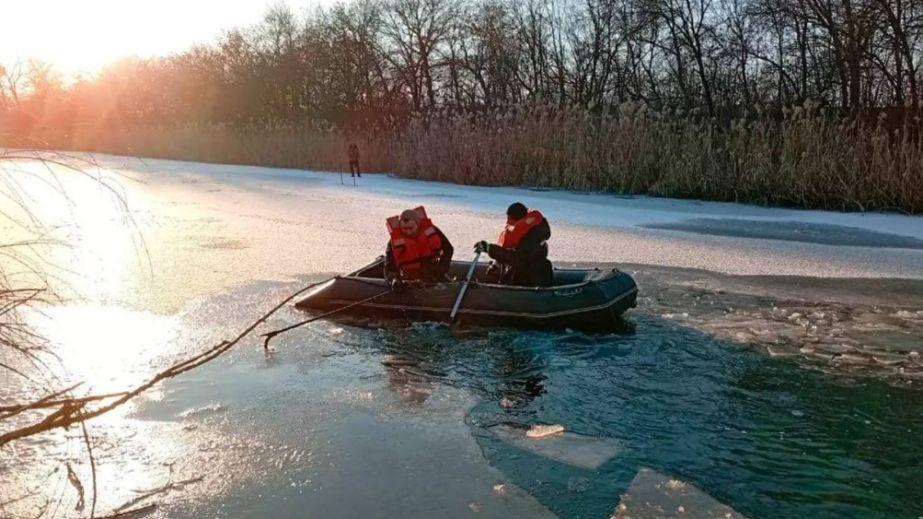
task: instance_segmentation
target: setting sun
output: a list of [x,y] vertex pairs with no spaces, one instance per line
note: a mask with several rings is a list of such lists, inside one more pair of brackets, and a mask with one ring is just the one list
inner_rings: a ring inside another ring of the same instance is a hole
[[193,2],[178,0],[131,2],[115,0],[90,0],[78,2],[62,0],[4,1],[4,25],[0,35],[0,63],[9,64],[21,59],[36,58],[46,62],[65,73],[93,72],[105,64],[126,56],[147,56],[164,55],[184,50],[197,43],[207,43],[224,30],[255,23],[269,7],[280,3],[269,0],[256,0],[245,2],[226,2],[219,0],[201,0]]

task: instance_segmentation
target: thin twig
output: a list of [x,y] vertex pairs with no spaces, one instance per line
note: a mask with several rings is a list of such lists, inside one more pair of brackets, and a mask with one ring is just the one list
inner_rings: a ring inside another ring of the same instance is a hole
[[277,335],[293,329],[332,315],[352,308],[372,301],[393,292],[389,289],[378,294],[333,310],[326,312],[322,314],[280,329],[263,334],[265,338],[264,345],[264,350],[268,350],[269,341]]
[[167,492],[171,490],[176,490],[181,489],[187,485],[199,482],[203,480],[205,476],[199,476],[176,482],[169,482],[165,485],[156,488],[143,491],[135,491],[140,493],[140,495],[117,508],[115,511],[118,512],[124,509],[135,505],[153,496]]
[[[94,395],[80,399],[69,399],[61,402],[60,408],[51,413],[38,422],[0,435],[0,447],[12,441],[57,428],[66,427],[75,423],[94,418],[113,410],[149,389],[162,380],[173,377],[196,368],[220,356],[238,343],[272,315],[300,294],[333,278],[308,285],[294,292],[253,322],[230,341],[224,341],[195,356],[177,363],[158,373],[142,384],[128,391],[113,394],[114,401],[94,409],[84,409],[88,403],[106,399],[103,395]],[[25,405],[30,407],[35,403]]]
[[156,503],[152,503],[137,508],[114,513],[105,516],[101,516],[95,519],[128,519],[141,516],[152,512],[156,509],[157,505]]
[[[0,420],[5,419],[30,409],[42,407],[53,399],[74,389],[82,384],[82,381],[67,388],[48,395],[34,402],[15,406],[9,406],[4,408],[0,408],[0,410],[7,413],[1,416],[0,415]],[[62,401],[57,401],[61,404],[72,401],[70,399]]]
[[91,519],[95,518],[95,510],[97,498],[97,478],[95,461],[90,440],[86,426],[86,420],[80,422],[84,440],[87,448],[90,465],[92,480],[92,496],[90,514]]
[[[67,402],[78,403],[83,403],[108,399],[123,396],[127,392],[117,392],[64,399],[59,399],[44,401],[42,400],[26,404],[20,404],[8,406],[0,406],[0,412],[7,412],[17,410],[20,412],[26,410],[53,407],[61,405]],[[9,416],[0,416],[0,419],[4,419]],[[60,394],[61,392],[55,393]]]
[[85,501],[84,489],[82,483],[69,462],[66,464],[68,480],[77,492],[78,494],[78,501],[74,509],[77,511],[82,511],[84,507]]

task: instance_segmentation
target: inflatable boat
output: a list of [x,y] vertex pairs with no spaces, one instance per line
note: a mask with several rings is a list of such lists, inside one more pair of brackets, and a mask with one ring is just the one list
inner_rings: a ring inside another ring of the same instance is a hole
[[[555,269],[553,286],[540,288],[520,287],[485,283],[486,264],[479,263],[458,311],[456,321],[462,324],[535,328],[582,328],[605,329],[619,324],[621,315],[627,310],[636,306],[637,287],[630,275],[616,269]],[[383,275],[383,258],[351,273],[334,278],[312,289],[295,307],[303,310],[327,312],[355,304],[344,312],[354,315],[412,320],[447,321],[462,284],[458,281],[404,286],[401,290],[391,291]],[[453,261],[448,277],[463,280],[471,263]],[[372,299],[366,303],[356,304],[367,299]]]

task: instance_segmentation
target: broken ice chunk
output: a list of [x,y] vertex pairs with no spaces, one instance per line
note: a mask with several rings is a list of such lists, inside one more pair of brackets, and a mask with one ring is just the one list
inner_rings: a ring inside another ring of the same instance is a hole
[[526,436],[530,438],[537,439],[565,432],[563,425],[555,424],[549,425],[535,424],[526,432]]
[[721,503],[691,484],[671,478],[647,468],[641,468],[626,491],[621,497],[621,501],[609,519],[689,517],[743,519],[741,515],[727,505]]
[[570,432],[562,432],[539,439],[527,437],[527,429],[514,427],[507,425],[496,425],[487,429],[496,437],[514,446],[557,461],[579,467],[595,470],[619,453],[622,449],[620,442],[612,438],[586,436]]

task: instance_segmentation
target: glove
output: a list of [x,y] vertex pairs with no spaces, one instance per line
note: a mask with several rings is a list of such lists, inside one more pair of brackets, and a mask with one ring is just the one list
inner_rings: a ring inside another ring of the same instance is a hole
[[395,277],[389,280],[389,285],[392,291],[400,291],[403,287],[404,286],[402,282],[399,278]]
[[476,253],[480,253],[487,252],[489,249],[489,243],[483,240],[478,242],[477,242],[474,247],[474,252]]

